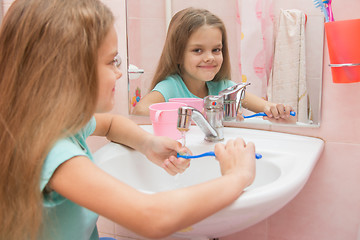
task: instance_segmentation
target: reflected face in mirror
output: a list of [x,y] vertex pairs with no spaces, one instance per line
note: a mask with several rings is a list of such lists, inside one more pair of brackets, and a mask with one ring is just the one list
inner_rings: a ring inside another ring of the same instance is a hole
[[221,67],[223,62],[222,47],[222,34],[220,29],[208,25],[204,25],[195,31],[190,37],[187,43],[185,50],[183,64],[181,64],[182,76],[183,80],[188,87],[196,84],[191,84],[189,83],[199,81],[198,86],[205,86],[203,82],[209,81],[213,80],[215,76],[219,71]]
[[209,95],[217,95],[223,89],[236,84],[230,81],[230,69],[227,45],[227,40],[225,27],[221,19],[206,9],[190,8],[186,8],[176,13],[171,20],[164,46],[152,83],[152,91],[143,97],[136,105],[133,112],[140,115],[149,115],[149,105],[156,103],[169,101],[170,98],[203,98]]

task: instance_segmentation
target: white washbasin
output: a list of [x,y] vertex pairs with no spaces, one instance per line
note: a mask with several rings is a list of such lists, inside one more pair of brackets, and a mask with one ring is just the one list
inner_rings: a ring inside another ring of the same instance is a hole
[[[263,220],[280,209],[296,196],[305,184],[322,152],[324,143],[321,139],[266,131],[226,127],[224,130],[225,142],[236,137],[243,137],[246,142],[251,141],[255,143],[257,153],[262,154],[262,159],[256,161],[256,177],[254,183],[246,189],[244,193],[230,206],[194,225],[174,234],[175,237],[194,238],[212,238],[224,236],[240,231]],[[174,176],[169,175],[165,171],[148,160],[140,153],[126,147],[113,143],[109,143],[94,153],[95,162],[101,168],[118,179],[143,192],[151,193],[189,186],[220,176],[220,170],[218,162],[212,157],[201,158],[192,160],[190,166],[183,174]],[[215,144],[204,141],[204,135],[197,126],[192,126],[186,137],[187,146],[195,155],[214,149]],[[142,125],[145,130],[152,132],[152,125]]]

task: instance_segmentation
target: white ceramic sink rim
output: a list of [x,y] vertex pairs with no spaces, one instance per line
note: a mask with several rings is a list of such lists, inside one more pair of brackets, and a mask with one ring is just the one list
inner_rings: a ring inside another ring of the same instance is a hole
[[[193,237],[197,236],[216,237],[224,236],[241,230],[264,219],[280,209],[296,196],[305,184],[322,152],[324,143],[321,139],[295,135],[251,129],[231,128],[226,127],[224,130],[225,142],[238,136],[243,138],[247,142],[251,141],[255,143],[256,151],[264,156],[259,161],[263,161],[256,163],[261,164],[266,163],[279,169],[279,177],[266,184],[255,187],[250,186],[235,202],[228,207],[193,226],[191,231],[181,232],[174,234],[180,237]],[[196,154],[211,150],[216,143],[210,143],[203,140],[204,135],[197,126],[191,126],[190,130],[187,134],[187,146]],[[94,154],[95,161],[100,167],[105,166],[107,161],[121,152],[126,155],[134,151],[114,143],[109,143]],[[227,228],[220,229],[219,222],[229,221],[234,222],[238,214],[243,214],[252,220],[240,226],[231,226]],[[147,131],[152,132],[152,125],[142,125],[141,127]],[[211,233],[207,227],[211,225]],[[258,215],[262,214],[261,219]],[[216,225],[219,228],[212,227]]]

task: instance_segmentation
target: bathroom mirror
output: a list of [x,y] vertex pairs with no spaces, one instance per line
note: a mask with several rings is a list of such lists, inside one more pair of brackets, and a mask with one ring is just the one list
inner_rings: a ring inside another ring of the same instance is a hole
[[[267,98],[267,86],[273,65],[274,47],[277,43],[273,36],[277,34],[279,18],[281,10],[290,10],[295,9],[300,10],[306,14],[305,35],[305,69],[308,99],[308,105],[311,110],[310,120],[296,124],[300,126],[316,127],[320,126],[323,55],[324,27],[324,19],[319,9],[315,8],[311,0],[258,0],[254,1],[236,0],[226,0],[222,1],[212,0],[198,0],[194,1],[186,0],[127,0],[127,21],[128,53],[129,73],[128,71],[129,109],[130,115],[135,104],[151,90],[150,86],[165,40],[168,24],[172,16],[182,9],[189,7],[203,8],[207,9],[221,18],[226,26],[227,32],[233,82],[248,82],[252,83],[246,90],[264,98]],[[249,52],[254,49],[260,51],[267,47],[267,52],[259,57],[266,69],[260,69],[250,57],[256,58],[256,52]],[[259,32],[252,32],[252,29],[257,27],[249,20],[252,16],[257,19],[260,25],[258,26]],[[246,119],[247,123],[252,121],[256,124],[271,124],[270,122],[258,119]],[[248,37],[248,42],[244,41],[244,35]]]

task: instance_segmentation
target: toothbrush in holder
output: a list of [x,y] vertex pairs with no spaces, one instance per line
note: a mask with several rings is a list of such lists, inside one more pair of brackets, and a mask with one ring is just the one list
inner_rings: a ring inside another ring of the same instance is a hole
[[[242,116],[245,118],[250,118],[260,116],[267,116],[264,112],[260,112],[252,115],[246,116]],[[296,116],[296,112],[295,111],[291,111],[290,114],[292,116]]]
[[[215,154],[214,151],[208,151],[210,152],[206,152],[202,154],[196,155],[182,155],[178,153],[177,154],[177,158],[181,157],[182,158],[187,159],[191,159],[204,157],[209,156],[214,156],[215,158]],[[262,157],[262,155],[257,153],[255,153],[255,158],[257,159],[261,159]]]
[[329,0],[313,0],[313,2],[316,8],[320,8],[321,12],[323,12],[325,20],[325,22],[333,21],[333,17],[331,20],[329,16],[330,12],[330,10],[332,15],[331,6],[331,1]]
[[329,19],[329,23],[330,22],[334,21],[332,9],[331,4],[332,0],[322,0],[325,5],[325,7],[327,11]]

